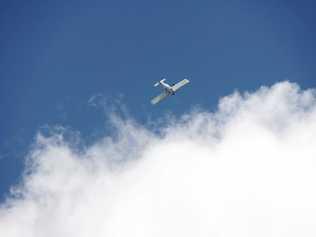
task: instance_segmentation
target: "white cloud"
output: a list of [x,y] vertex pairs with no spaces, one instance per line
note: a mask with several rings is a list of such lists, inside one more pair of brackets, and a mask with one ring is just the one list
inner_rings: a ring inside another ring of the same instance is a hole
[[218,112],[193,111],[177,120],[171,120],[161,130],[159,135],[130,120],[114,119],[116,133],[97,142],[83,151],[79,151],[59,135],[48,137],[38,136],[36,145],[31,151],[23,184],[15,188],[16,196],[9,199],[0,207],[0,236],[12,237],[101,236],[119,237],[124,236],[235,236],[316,236],[316,191],[315,186],[316,174],[316,94],[314,90],[302,90],[295,84],[283,82],[270,87],[262,87],[256,92],[241,94],[237,92],[220,100]]

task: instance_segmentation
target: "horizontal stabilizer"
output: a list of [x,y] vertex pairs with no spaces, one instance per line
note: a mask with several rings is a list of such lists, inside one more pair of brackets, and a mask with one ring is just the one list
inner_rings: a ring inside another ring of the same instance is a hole
[[154,84],[154,87],[156,87],[167,79],[164,78],[158,82]]

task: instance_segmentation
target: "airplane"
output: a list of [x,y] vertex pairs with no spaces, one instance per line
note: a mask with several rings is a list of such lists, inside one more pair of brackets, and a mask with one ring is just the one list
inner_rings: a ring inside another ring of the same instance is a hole
[[164,78],[158,82],[154,84],[154,87],[156,87],[160,85],[162,86],[164,90],[162,93],[155,97],[151,100],[151,104],[155,105],[170,95],[175,95],[175,92],[185,85],[190,82],[188,79],[184,79],[177,83],[172,85],[170,85],[165,82],[167,80]]

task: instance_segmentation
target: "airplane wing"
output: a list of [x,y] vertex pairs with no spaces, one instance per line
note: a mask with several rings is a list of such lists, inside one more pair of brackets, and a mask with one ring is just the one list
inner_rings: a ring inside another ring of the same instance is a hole
[[169,93],[165,91],[163,92],[157,96],[152,99],[151,102],[154,106],[156,104],[158,103],[162,100],[166,98],[169,94]]
[[178,90],[182,87],[188,83],[189,83],[189,80],[188,79],[184,79],[182,80],[174,85],[173,84],[172,88],[174,92]]

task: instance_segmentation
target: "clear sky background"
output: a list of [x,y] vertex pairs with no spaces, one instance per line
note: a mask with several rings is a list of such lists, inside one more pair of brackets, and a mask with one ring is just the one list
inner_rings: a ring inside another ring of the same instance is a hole
[[[45,126],[62,125],[80,133],[84,139],[89,141],[105,132],[104,113],[89,104],[88,100],[97,95],[110,101],[120,100],[126,107],[132,117],[143,123],[151,119],[156,119],[170,112],[179,115],[198,105],[210,111],[215,110],[219,97],[226,95],[235,90],[254,90],[262,85],[270,85],[276,82],[286,80],[297,83],[303,88],[316,87],[316,58],[315,3],[311,1],[271,1],[250,1],[245,0],[227,1],[89,1],[85,0],[73,1],[68,0],[58,1],[1,1],[0,8],[0,111],[1,115],[0,132],[0,199],[7,195],[11,186],[19,181],[23,168],[24,157],[37,132]],[[162,77],[166,77],[170,84],[186,77],[191,80],[191,84],[173,97],[154,107],[149,104],[150,98],[160,92],[152,85]]]

